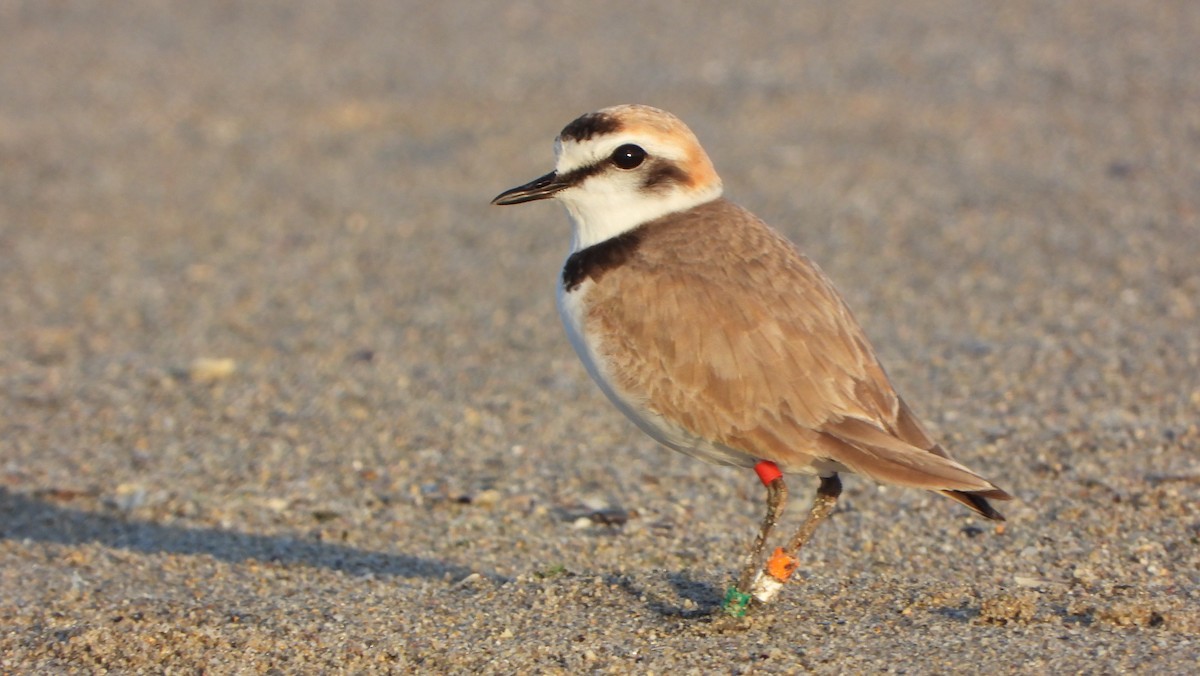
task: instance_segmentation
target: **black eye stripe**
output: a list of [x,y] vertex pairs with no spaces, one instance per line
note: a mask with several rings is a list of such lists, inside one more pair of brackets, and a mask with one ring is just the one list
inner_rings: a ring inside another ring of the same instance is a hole
[[[669,190],[673,186],[687,184],[688,175],[685,171],[673,163],[665,160],[657,160],[645,170],[645,176],[641,183],[642,189],[658,192]],[[609,161],[601,161],[596,163],[577,168],[558,177],[555,182],[567,186],[578,185],[592,176],[601,173],[609,167]]]
[[[621,150],[625,148],[636,148],[644,154],[644,150],[637,146],[632,144],[625,144],[614,151],[614,153],[607,158],[599,161],[595,163],[579,167],[559,176],[556,182],[565,185],[573,186],[581,183],[592,176],[601,173],[609,167],[610,163],[615,165],[614,156]],[[640,160],[638,164],[642,164]]]
[[576,185],[584,181],[591,176],[602,172],[607,166],[605,162],[600,162],[583,166],[570,171],[558,178],[556,182],[570,186]]
[[685,171],[672,162],[661,160],[657,160],[645,172],[645,177],[642,183],[643,189],[651,191],[666,191],[677,185],[687,184],[688,175]]

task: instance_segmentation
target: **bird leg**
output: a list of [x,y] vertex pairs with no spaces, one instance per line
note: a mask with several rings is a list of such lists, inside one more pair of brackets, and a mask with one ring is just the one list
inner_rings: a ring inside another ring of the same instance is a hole
[[762,554],[767,541],[786,505],[788,493],[782,474],[764,476],[760,471],[761,477],[767,490],[767,508],[759,532],[747,557],[745,566],[736,587],[741,591],[748,592],[762,561]]
[[786,505],[788,493],[782,473],[774,462],[762,461],[756,465],[755,470],[767,490],[767,509],[757,535],[746,559],[746,563],[735,587],[728,590],[723,606],[725,611],[731,616],[740,617],[744,615],[751,598],[750,589],[762,564],[762,554],[767,541]]
[[842,491],[842,486],[839,477],[835,474],[828,477],[822,477],[809,516],[789,543],[787,549],[791,555],[795,556],[803,545],[807,543],[820,523],[831,514]]
[[808,516],[795,536],[790,540],[786,549],[782,548],[776,550],[763,570],[755,578],[752,591],[754,598],[763,603],[770,602],[790,577],[798,565],[799,550],[806,544],[815,532],[820,523],[832,513],[842,489],[840,480],[835,473],[829,477],[822,477],[813,503]]

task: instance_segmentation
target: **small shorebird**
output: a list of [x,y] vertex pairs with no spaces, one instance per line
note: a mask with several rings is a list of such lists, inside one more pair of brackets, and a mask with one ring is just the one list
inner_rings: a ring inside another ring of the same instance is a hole
[[[861,329],[828,277],[789,242],[751,213],[722,198],[722,183],[694,134],[673,114],[644,105],[622,105],[583,115],[566,126],[555,140],[557,163],[553,172],[496,196],[492,204],[511,205],[554,197],[564,203],[573,226],[573,244],[559,283],[558,304],[570,340],[589,373],[613,404],[647,434],[670,448],[716,464],[755,468],[767,491],[767,511],[741,574],[724,601],[728,613],[741,616],[752,598],[769,603],[797,567],[797,553],[833,509],[841,489],[838,472],[859,473],[880,482],[939,492],[992,520],[1004,519],[987,501],[1011,496],[952,458],[927,432],[892,386]],[[763,549],[786,503],[785,473],[815,475],[821,479],[811,511],[798,533],[763,565]]]

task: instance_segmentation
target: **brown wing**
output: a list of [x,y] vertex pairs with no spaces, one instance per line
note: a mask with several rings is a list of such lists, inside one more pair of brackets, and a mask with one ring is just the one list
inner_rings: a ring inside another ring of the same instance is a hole
[[[650,409],[679,423],[694,434],[747,453],[749,462],[761,458],[798,469],[825,460],[884,482],[942,491],[986,492],[986,497],[1007,497],[1001,490],[953,460],[930,438],[893,389],[856,321],[822,272],[755,216],[721,199],[676,216],[645,225],[637,251],[620,267],[608,272],[590,292],[588,323],[596,322],[608,338],[601,346],[621,389],[643,400]],[[950,495],[981,512],[978,504]]]

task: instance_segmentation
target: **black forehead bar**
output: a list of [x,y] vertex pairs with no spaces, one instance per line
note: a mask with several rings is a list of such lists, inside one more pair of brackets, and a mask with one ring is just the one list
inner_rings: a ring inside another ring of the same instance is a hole
[[560,133],[560,138],[564,140],[572,140],[578,142],[586,141],[597,135],[602,135],[612,133],[620,129],[621,125],[617,117],[604,113],[596,112],[583,115],[568,124]]

